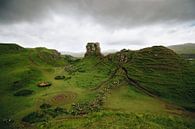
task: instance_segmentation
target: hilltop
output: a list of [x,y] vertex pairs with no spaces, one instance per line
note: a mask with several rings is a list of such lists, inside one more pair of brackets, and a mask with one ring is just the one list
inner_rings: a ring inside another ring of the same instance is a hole
[[101,53],[100,43],[87,43],[85,57],[81,58],[76,58],[69,55],[61,55],[58,51],[45,48],[24,48],[14,44],[0,44],[0,64],[1,68],[0,79],[0,125],[1,129],[18,127],[23,128],[90,128],[150,128],[154,129],[165,128],[195,128],[194,114],[195,106],[194,102],[195,98],[195,78],[195,70],[194,61],[189,61],[176,53],[172,50],[163,46],[155,46],[134,51],[124,49],[115,53],[109,54],[105,56]]
[[5,53],[16,52],[23,50],[24,50],[24,48],[18,45],[13,43],[7,44],[3,44],[5,43],[1,44],[0,45],[0,50],[1,54]]

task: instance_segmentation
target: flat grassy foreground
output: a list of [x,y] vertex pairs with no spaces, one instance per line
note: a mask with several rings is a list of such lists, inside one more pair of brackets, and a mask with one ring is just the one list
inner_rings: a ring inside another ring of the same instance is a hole
[[[25,49],[15,45],[11,46],[7,45],[2,47],[0,58],[0,65],[1,69],[0,76],[0,129],[7,129],[19,128],[30,129],[110,129],[174,129],[191,129],[195,128],[194,110],[194,85],[195,80],[191,76],[195,75],[195,69],[193,61],[187,63],[175,55],[170,54],[166,57],[158,59],[146,53],[147,49],[136,53],[128,52],[128,57],[132,59],[130,62],[118,67],[118,63],[116,55],[111,55],[111,61],[109,57],[99,58],[94,57],[81,59],[75,59],[69,56],[61,56],[54,50],[50,50],[43,48],[29,49]],[[150,95],[144,90],[129,82],[127,75],[131,77],[140,83],[139,85],[149,90]],[[44,87],[38,87],[37,84],[42,82],[48,82],[52,86]],[[120,67],[124,67],[129,70],[127,74]],[[165,59],[169,64],[158,63]],[[185,81],[179,80],[181,76]],[[169,70],[168,75],[166,70]]]

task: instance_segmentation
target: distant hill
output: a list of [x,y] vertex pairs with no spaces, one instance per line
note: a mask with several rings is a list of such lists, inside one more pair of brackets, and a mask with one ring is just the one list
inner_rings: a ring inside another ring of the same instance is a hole
[[181,54],[195,54],[195,44],[193,43],[187,43],[185,44],[175,45],[167,47],[175,51],[176,53]]
[[60,52],[62,55],[70,55],[74,57],[84,57],[84,53],[82,52],[77,52],[79,53],[75,52],[71,52],[64,51]]

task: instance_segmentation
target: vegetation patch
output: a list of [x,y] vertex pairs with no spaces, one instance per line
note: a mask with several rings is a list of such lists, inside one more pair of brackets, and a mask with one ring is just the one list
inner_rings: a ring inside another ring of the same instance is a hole
[[67,78],[66,76],[64,80],[69,80],[73,77],[68,76]]
[[[42,110],[38,112],[33,112],[24,117],[23,118],[22,120],[23,122],[32,123],[30,124],[40,122],[45,122],[52,118],[54,118],[60,115],[66,115],[70,113],[65,109],[60,107],[52,108],[46,108],[44,107],[44,110]],[[44,104],[45,107],[46,105]],[[46,106],[48,107],[48,105]]]
[[15,121],[9,118],[3,118],[5,119],[0,119],[0,129],[15,129],[14,122]]
[[57,107],[53,110],[57,113],[56,114],[60,115],[61,114],[68,114],[68,111],[66,109],[59,107]]
[[27,96],[31,95],[34,91],[33,90],[25,89],[24,90],[16,91],[18,92],[14,93],[14,96]]
[[23,85],[22,81],[14,81],[12,85],[12,89],[15,89],[13,90],[18,89],[19,89],[23,87]]
[[46,103],[42,103],[44,104],[40,105],[40,108],[43,109],[47,109],[51,107],[51,105]]
[[70,74],[75,74],[73,73],[78,72],[79,69],[75,66],[73,65],[66,65],[64,68],[64,70]]
[[68,115],[69,113],[65,108],[57,107],[55,108],[51,108],[44,110],[41,111],[44,113],[45,117],[46,116],[54,118],[60,115]]
[[95,112],[100,111],[101,107],[103,104],[103,99],[98,97],[98,98],[95,99],[95,100],[88,102],[82,103],[72,104],[72,108],[71,115],[78,116],[82,116],[88,114],[92,112]]
[[43,113],[39,112],[33,112],[31,113],[26,116],[22,118],[22,121],[30,123],[43,122],[47,120],[47,118]]
[[57,76],[53,79],[57,80],[61,80],[65,79],[65,76]]

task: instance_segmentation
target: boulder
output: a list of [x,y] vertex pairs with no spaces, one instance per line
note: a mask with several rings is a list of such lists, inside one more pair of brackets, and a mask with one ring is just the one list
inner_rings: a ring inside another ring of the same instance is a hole
[[36,85],[39,87],[48,87],[52,85],[50,82],[41,82]]

